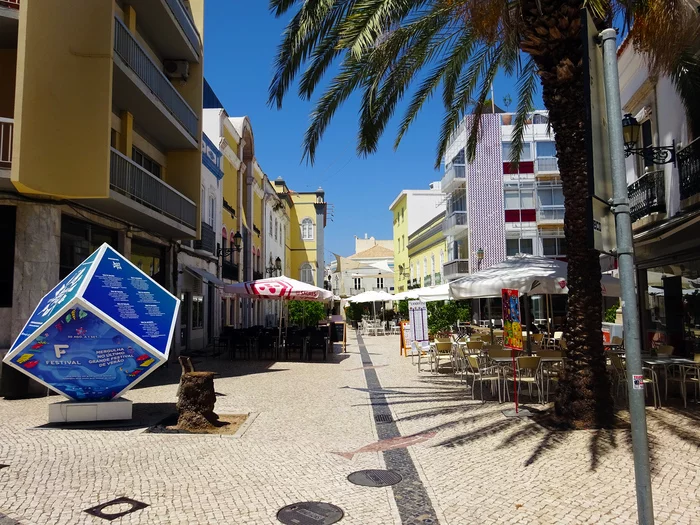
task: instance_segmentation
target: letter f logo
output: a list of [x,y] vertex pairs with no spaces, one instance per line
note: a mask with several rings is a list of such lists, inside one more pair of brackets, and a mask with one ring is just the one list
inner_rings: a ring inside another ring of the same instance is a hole
[[60,359],[62,355],[66,353],[65,349],[69,349],[69,345],[54,345],[54,349],[56,358]]

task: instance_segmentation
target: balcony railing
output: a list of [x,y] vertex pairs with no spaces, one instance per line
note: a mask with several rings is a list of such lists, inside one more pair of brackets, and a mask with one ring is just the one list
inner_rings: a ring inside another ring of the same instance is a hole
[[111,189],[192,229],[196,230],[197,212],[195,203],[150,173],[123,154],[112,148],[110,167],[110,185]]
[[4,168],[9,169],[11,166],[12,153],[13,129],[14,125],[12,119],[0,117],[0,168]]
[[224,259],[222,266],[222,278],[234,281],[238,281],[239,277],[239,269],[238,265],[231,262],[231,261]]
[[423,277],[423,286],[431,286],[432,284],[432,277],[431,275],[427,275]]
[[679,150],[677,155],[679,176],[680,180],[680,199],[682,201],[700,193],[700,138],[695,140],[683,149]]
[[464,165],[452,164],[445,174],[442,179],[441,184],[442,191],[447,192],[450,190],[453,183],[458,183],[466,181],[466,169]]
[[537,222],[559,221],[563,221],[565,216],[565,209],[563,205],[541,205],[537,212]]
[[559,173],[558,160],[556,157],[541,157],[535,159],[535,173]]
[[467,211],[455,211],[447,216],[443,224],[443,233],[446,235],[451,235],[468,227],[468,216]]
[[0,0],[0,7],[19,9],[20,5],[20,0]]
[[445,263],[443,266],[443,274],[447,279],[451,276],[456,276],[467,275],[469,272],[469,260],[465,259],[458,259]]
[[628,193],[630,204],[630,209],[631,219],[633,222],[653,213],[666,213],[665,184],[664,171],[655,171],[647,173],[628,186]]
[[212,227],[208,224],[203,221],[201,223],[201,239],[194,241],[194,249],[201,250],[208,252],[213,254],[215,252],[216,242],[216,236]]
[[442,282],[442,275],[439,273],[435,273],[433,278],[435,286],[436,285],[440,285]]
[[196,52],[199,53],[199,38],[193,22],[181,1],[182,0],[166,0],[168,6],[180,25],[191,44]]
[[386,287],[373,287],[372,290],[375,291],[379,291],[388,292],[388,288]]
[[350,290],[350,295],[352,296],[359,295],[359,294],[364,292],[366,290],[363,288],[353,288],[351,289]]
[[144,83],[192,137],[198,140],[199,127],[198,122],[198,117],[155,63],[136,40],[121,20],[115,17],[115,31],[114,50],[124,62]]

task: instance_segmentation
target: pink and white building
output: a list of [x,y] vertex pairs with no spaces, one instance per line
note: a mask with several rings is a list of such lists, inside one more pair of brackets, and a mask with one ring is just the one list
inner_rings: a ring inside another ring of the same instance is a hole
[[442,191],[446,194],[446,216],[444,228],[448,246],[448,258],[443,268],[444,278],[451,280],[484,269],[503,260],[507,256],[522,253],[561,258],[565,258],[566,248],[563,229],[564,219],[564,203],[553,136],[548,130],[547,111],[537,111],[532,114],[525,132],[525,144],[517,170],[509,163],[514,114],[504,113],[487,114],[482,116],[480,136],[474,162],[465,163],[467,139],[473,118],[470,114],[464,118],[447,149],[445,157],[445,171],[441,184]]

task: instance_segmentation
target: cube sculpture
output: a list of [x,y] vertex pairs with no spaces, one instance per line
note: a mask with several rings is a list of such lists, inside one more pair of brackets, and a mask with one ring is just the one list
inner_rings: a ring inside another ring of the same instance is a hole
[[119,253],[105,243],[73,271],[42,299],[3,361],[57,392],[75,401],[106,401],[118,398],[167,360],[180,301]]

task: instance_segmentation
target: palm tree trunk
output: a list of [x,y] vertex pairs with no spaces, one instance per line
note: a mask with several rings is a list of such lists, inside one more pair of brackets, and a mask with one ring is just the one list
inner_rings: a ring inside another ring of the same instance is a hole
[[587,212],[588,206],[588,174],[586,161],[583,51],[580,17],[581,0],[524,0],[521,5],[527,29],[521,46],[537,63],[543,89],[543,101],[549,112],[549,120],[554,133],[565,202],[565,222],[564,229],[567,247],[569,294],[565,335],[568,359],[561,374],[555,399],[555,414],[576,428],[608,426],[612,423],[613,406],[602,341],[602,311],[601,272],[598,252],[589,248]]

